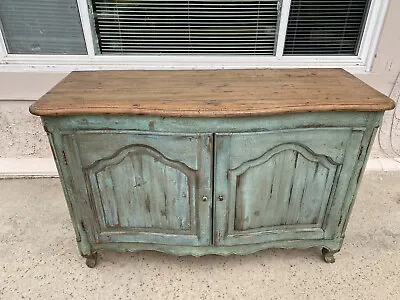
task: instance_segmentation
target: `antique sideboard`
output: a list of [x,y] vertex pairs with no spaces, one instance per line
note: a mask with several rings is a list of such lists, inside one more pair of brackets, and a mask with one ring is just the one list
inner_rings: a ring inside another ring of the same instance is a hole
[[385,110],[393,109],[394,102],[342,69],[267,69],[263,70],[166,71],[107,71],[73,72],[30,107],[31,113],[41,117],[52,148],[81,254],[90,268],[96,265],[98,251],[102,249],[125,251],[154,250],[180,255],[231,254],[246,254],[269,248],[297,248],[320,247],[326,262],[334,262],[333,254],[341,249],[346,227],[374,137]]

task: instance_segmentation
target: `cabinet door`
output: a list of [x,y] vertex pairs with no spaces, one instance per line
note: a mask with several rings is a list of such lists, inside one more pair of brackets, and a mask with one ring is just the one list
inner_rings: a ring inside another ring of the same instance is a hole
[[[341,208],[351,171],[354,166],[362,137],[362,130],[347,128],[313,128],[272,132],[216,134],[216,180],[215,223],[214,242],[218,245],[230,245],[260,243],[283,240],[302,239],[332,239],[338,222],[337,217]],[[340,188],[336,188],[337,183]]]
[[180,245],[210,245],[212,196],[211,185],[211,159],[212,139],[211,135],[179,134],[156,134],[127,131],[81,131],[64,137],[68,163],[74,175],[76,194],[87,200],[80,199],[83,206],[85,227],[89,232],[89,239],[94,243],[123,242],[169,244]]

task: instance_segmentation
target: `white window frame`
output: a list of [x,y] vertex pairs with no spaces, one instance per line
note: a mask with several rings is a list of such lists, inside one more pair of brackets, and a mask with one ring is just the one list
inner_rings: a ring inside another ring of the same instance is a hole
[[113,56],[107,55],[96,55],[95,51],[88,5],[87,0],[77,0],[88,54],[84,55],[31,55],[11,54],[7,53],[4,39],[0,30],[0,71],[50,71],[67,72],[75,70],[124,69],[209,69],[232,68],[267,68],[328,67],[344,68],[354,73],[369,72],[372,65],[380,34],[386,16],[389,0],[372,0],[359,50],[359,56],[283,56],[283,51],[291,0],[281,0],[282,9],[280,19],[276,56],[151,56],[117,55]]

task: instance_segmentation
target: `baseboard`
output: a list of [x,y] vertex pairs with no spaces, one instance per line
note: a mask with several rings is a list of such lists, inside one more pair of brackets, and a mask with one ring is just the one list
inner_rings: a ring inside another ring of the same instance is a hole
[[[54,177],[58,177],[58,173],[53,158],[0,158],[0,178],[21,178]],[[400,171],[400,157],[398,158],[372,158],[367,161],[366,171]]]
[[58,173],[53,158],[0,158],[0,178],[23,178],[46,177],[58,177]]

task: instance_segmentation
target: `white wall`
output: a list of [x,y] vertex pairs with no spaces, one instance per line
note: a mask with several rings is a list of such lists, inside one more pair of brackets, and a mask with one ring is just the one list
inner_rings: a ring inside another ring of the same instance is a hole
[[40,118],[30,115],[28,109],[30,104],[44,94],[59,81],[67,75],[66,73],[0,73],[0,158],[5,158],[12,157],[16,158],[37,157],[50,157],[51,155],[47,141],[47,137],[42,129]]
[[[46,136],[42,128],[39,118],[29,114],[28,109],[33,100],[37,99],[68,74],[66,73],[43,73],[38,72],[18,73],[0,73],[0,175],[19,171],[24,172],[21,168],[25,168],[27,173],[35,172],[31,170],[50,170],[54,167]],[[400,70],[400,19],[397,15],[400,10],[400,0],[391,0],[389,8],[382,32],[371,72],[364,74],[356,74],[359,78],[387,95],[392,91]],[[372,156],[376,157],[382,154],[376,146]],[[5,170],[10,168],[10,165],[14,170]]]
[[56,174],[53,160],[47,137],[44,131],[39,117],[32,116],[28,110],[30,105],[68,74],[64,73],[34,73],[0,73],[0,177],[9,176],[28,176],[32,175],[43,176],[53,176]]
[[393,87],[400,71],[400,19],[398,15],[400,11],[400,0],[391,0],[389,6],[384,24],[377,49],[372,69],[370,73],[357,75],[358,77],[377,89],[388,95]]

